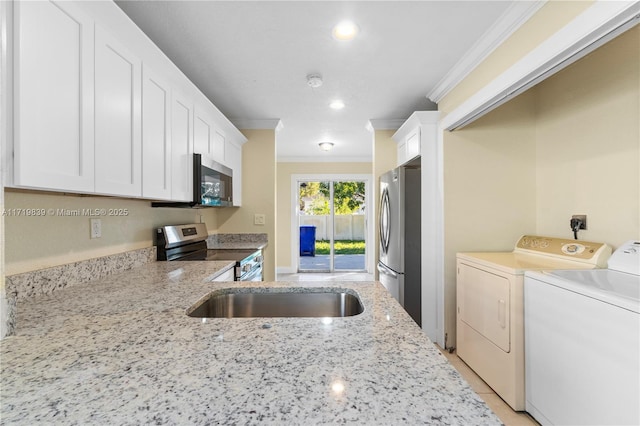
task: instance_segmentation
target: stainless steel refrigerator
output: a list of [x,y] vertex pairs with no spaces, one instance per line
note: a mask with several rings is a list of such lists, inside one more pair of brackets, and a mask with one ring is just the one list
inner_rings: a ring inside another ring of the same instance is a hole
[[421,224],[420,179],[421,173],[419,167],[399,167],[380,176],[380,186],[381,196],[379,216],[379,261],[377,266],[379,273],[379,280],[390,293],[405,309],[418,325],[421,325]]

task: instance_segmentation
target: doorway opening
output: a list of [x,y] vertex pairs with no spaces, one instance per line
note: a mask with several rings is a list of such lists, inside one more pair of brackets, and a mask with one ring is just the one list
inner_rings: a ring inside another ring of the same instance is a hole
[[296,194],[296,214],[293,221],[295,226],[297,271],[302,273],[368,272],[368,256],[370,249],[367,244],[370,240],[368,229],[368,178],[344,177],[337,178],[298,177],[295,181],[294,190]]

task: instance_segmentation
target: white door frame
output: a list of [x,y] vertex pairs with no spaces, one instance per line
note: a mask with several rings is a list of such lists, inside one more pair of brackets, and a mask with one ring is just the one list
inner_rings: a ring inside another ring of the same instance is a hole
[[370,245],[375,243],[373,231],[375,227],[371,225],[372,214],[372,210],[375,206],[374,197],[372,197],[372,186],[373,180],[372,175],[368,174],[293,174],[291,177],[291,198],[292,202],[291,207],[291,262],[292,268],[297,272],[298,266],[299,242],[297,216],[299,205],[299,182],[304,181],[360,181],[365,183],[365,243],[366,269],[367,273],[373,273],[375,249]]

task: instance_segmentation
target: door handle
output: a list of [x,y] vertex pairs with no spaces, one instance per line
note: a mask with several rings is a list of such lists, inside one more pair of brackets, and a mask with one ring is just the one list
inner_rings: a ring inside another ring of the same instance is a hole
[[392,270],[384,265],[380,263],[378,263],[377,268],[379,272],[390,276],[394,278],[397,278],[397,273],[396,273]]
[[506,327],[506,304],[504,300],[498,300],[498,321],[502,329]]

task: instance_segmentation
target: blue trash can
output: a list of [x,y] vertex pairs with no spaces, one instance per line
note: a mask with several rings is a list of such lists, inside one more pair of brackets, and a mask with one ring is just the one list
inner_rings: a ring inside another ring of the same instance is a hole
[[315,256],[315,244],[316,226],[300,226],[300,256]]

